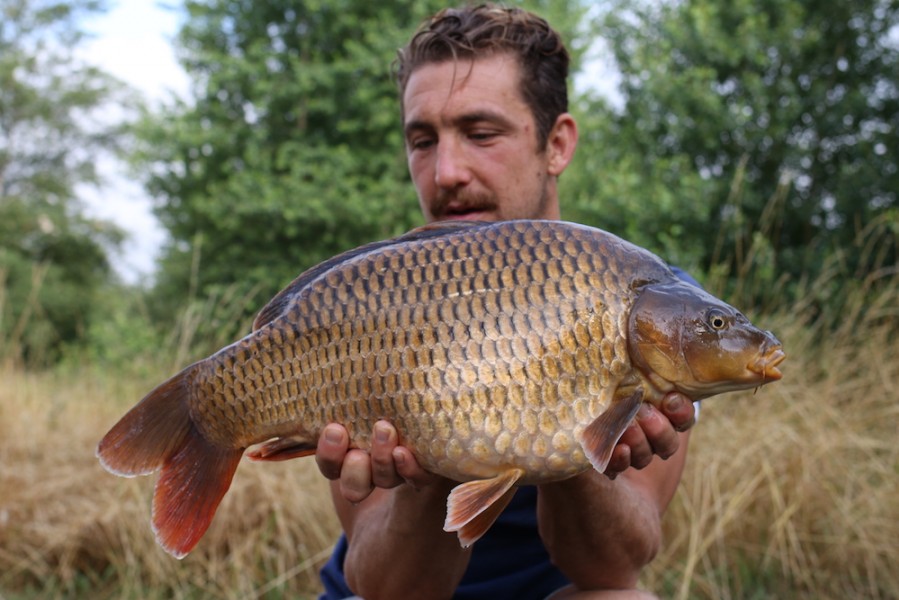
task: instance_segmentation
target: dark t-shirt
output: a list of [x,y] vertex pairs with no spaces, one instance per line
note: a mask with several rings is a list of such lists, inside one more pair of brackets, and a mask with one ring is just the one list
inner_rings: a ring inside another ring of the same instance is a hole
[[[536,487],[523,486],[516,493],[509,505],[483,537],[474,544],[470,563],[453,598],[459,600],[541,599],[570,582],[551,563],[537,531],[536,502],[537,496]],[[343,564],[347,549],[346,537],[342,535],[329,562],[322,568],[321,577],[325,590],[319,600],[335,600],[353,596],[344,579]]]

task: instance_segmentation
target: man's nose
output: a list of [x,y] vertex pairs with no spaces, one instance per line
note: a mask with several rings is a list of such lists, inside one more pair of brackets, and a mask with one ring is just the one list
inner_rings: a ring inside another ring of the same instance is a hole
[[441,139],[437,146],[435,173],[435,182],[438,187],[448,189],[467,184],[471,179],[471,174],[462,144],[451,138],[449,139]]

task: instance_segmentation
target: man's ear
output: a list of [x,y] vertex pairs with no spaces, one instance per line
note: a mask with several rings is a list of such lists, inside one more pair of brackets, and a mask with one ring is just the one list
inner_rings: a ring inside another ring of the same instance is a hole
[[578,139],[578,132],[576,123],[571,114],[567,112],[559,115],[547,138],[548,166],[548,174],[557,177],[564,171],[572,160]]

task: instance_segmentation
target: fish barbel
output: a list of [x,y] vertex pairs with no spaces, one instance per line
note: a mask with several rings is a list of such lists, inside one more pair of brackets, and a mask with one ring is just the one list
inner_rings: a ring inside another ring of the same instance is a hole
[[152,519],[158,542],[173,556],[184,557],[205,533],[246,449],[255,460],[278,460],[314,454],[321,429],[332,421],[346,426],[353,447],[370,449],[373,424],[381,418],[390,421],[423,468],[461,483],[449,495],[445,530],[456,531],[463,546],[484,534],[519,485],[561,480],[589,469],[605,470],[613,448],[643,402],[659,403],[666,393],[676,390],[695,400],[728,391],[756,387],[781,378],[782,346],[772,333],[755,328],[740,312],[699,288],[682,281],[655,255],[602,230],[565,222],[524,220],[495,223],[438,223],[343,253],[304,272],[260,311],[251,334],[192,365],[151,391],[107,433],[96,452],[105,469],[126,477],[162,471],[155,488]]

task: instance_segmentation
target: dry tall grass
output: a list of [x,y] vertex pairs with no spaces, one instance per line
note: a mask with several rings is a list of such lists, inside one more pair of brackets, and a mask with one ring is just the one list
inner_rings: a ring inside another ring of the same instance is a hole
[[150,387],[150,382],[121,381],[89,374],[73,377],[30,375],[8,367],[0,370],[3,382],[0,392],[0,599],[9,600],[16,598],[233,598],[314,597],[318,588],[317,570],[326,559],[340,528],[331,508],[324,479],[319,476],[312,460],[241,466],[213,524],[197,549],[181,562],[170,557],[155,544],[149,525],[149,506],[154,478],[120,479],[104,471],[94,457],[94,448],[106,429]]
[[[784,380],[757,392],[710,399],[693,434],[687,473],[666,520],[666,545],[644,579],[644,585],[667,598],[899,598],[899,447],[895,435],[899,404],[899,348],[895,318],[876,319],[860,316],[836,333],[826,334],[792,317],[757,319],[779,334],[788,351]],[[72,376],[27,374],[13,367],[0,369],[0,598],[301,598],[313,596],[318,588],[316,573],[338,531],[323,482],[310,459],[241,467],[209,533],[185,560],[176,562],[155,545],[148,525],[152,478],[122,480],[103,471],[92,454],[101,435],[154,381],[134,381],[88,373]],[[889,317],[899,296],[893,291],[879,311]]]

